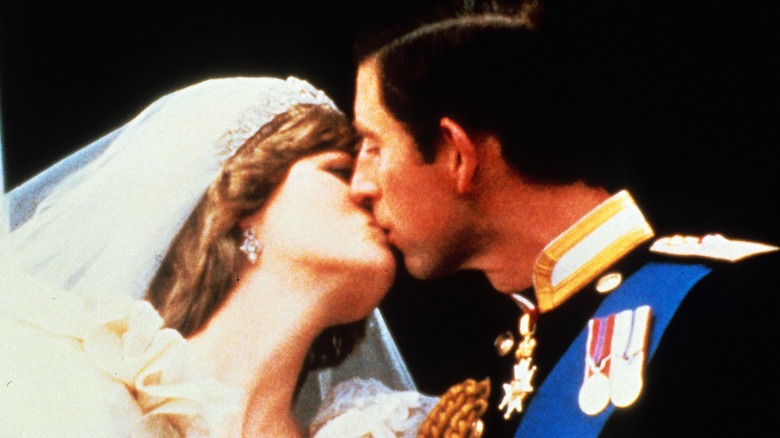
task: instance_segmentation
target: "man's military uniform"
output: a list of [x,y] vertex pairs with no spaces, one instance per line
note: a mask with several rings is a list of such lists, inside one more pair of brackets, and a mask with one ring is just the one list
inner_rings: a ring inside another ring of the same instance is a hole
[[503,382],[493,382],[493,400],[501,400],[502,416],[486,415],[485,436],[551,437],[626,436],[731,436],[758,429],[763,434],[778,429],[773,410],[779,388],[773,350],[779,330],[774,318],[778,291],[771,280],[779,267],[777,247],[718,236],[657,236],[629,194],[624,191],[611,197],[547,246],[539,258],[534,274],[534,292],[537,309],[532,360],[509,370]]

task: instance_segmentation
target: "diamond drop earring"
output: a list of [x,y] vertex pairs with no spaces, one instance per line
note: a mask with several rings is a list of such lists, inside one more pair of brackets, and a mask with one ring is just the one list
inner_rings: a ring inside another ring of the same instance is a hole
[[245,254],[250,263],[255,263],[262,248],[262,247],[256,238],[254,231],[250,228],[243,231],[244,237],[244,241],[239,249]]

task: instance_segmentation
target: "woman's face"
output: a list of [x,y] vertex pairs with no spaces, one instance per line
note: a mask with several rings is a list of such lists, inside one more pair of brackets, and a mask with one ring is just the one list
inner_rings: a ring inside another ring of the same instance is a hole
[[290,263],[290,269],[306,269],[330,284],[337,295],[326,297],[328,301],[337,303],[336,309],[345,313],[337,318],[347,322],[365,317],[377,306],[389,288],[395,276],[395,259],[387,244],[385,236],[368,212],[351,201],[349,195],[349,183],[354,163],[353,157],[344,151],[327,151],[300,159],[291,167],[287,176],[268,201],[257,226],[262,232],[260,240],[264,247],[262,258],[270,256],[269,251]]

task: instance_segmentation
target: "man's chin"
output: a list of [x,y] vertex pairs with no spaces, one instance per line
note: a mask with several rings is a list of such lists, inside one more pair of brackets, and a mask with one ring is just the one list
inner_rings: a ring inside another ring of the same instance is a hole
[[403,259],[404,265],[408,273],[413,277],[420,280],[428,280],[433,278],[430,271],[424,264],[412,257],[402,255]]
[[485,272],[485,276],[488,280],[493,288],[495,290],[503,294],[510,294],[520,292],[528,289],[532,285],[524,284],[517,284],[516,279],[511,276],[499,275],[495,273]]
[[419,280],[430,280],[440,278],[456,272],[458,268],[448,268],[440,263],[433,263],[429,260],[420,260],[419,258],[409,257],[404,257],[404,264],[410,275]]

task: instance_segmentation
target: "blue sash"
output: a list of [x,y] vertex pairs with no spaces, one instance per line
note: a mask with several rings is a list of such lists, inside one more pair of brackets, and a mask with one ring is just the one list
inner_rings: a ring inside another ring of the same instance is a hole
[[[578,395],[584,373],[584,361],[588,330],[586,326],[542,384],[524,413],[514,437],[597,437],[615,407],[611,404],[597,416],[588,416],[581,411],[578,404]],[[656,350],[664,332],[681,302],[696,283],[710,272],[711,268],[698,264],[688,265],[684,264],[651,262],[645,265],[605,299],[593,316],[602,317],[628,309],[633,309],[645,304],[650,305],[653,317],[648,343],[648,364]]]

